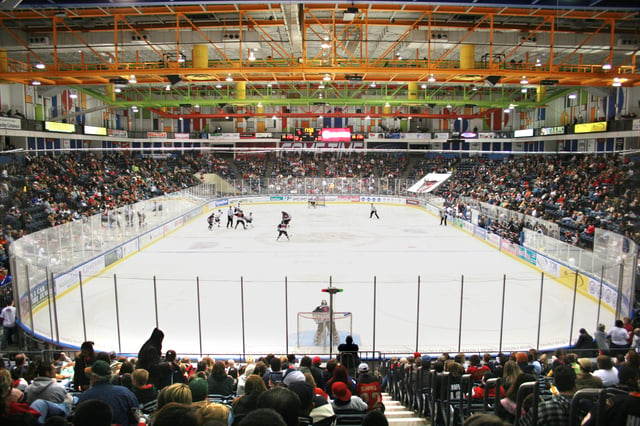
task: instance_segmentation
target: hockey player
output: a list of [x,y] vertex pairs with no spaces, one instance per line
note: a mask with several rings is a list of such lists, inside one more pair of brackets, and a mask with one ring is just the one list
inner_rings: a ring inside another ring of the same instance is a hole
[[314,345],[326,344],[326,337],[330,331],[331,325],[333,329],[333,339],[334,343],[339,341],[339,335],[337,330],[335,326],[335,322],[329,318],[330,313],[329,307],[326,300],[322,300],[321,305],[315,308],[313,312],[319,314],[316,319],[317,327],[316,333],[314,339]]
[[246,222],[245,217],[243,211],[238,208],[236,211],[236,224],[234,229],[237,229],[238,225],[242,223],[243,229],[246,229]]
[[282,212],[282,222],[285,226],[286,227],[288,226],[292,218],[287,212],[283,211]]
[[219,228],[221,225],[221,218],[223,214],[222,210],[218,210],[218,211],[214,218],[214,222]]
[[212,231],[214,223],[215,215],[216,214],[212,213],[207,217],[208,229]]
[[249,226],[253,227],[252,220],[253,222],[253,219],[252,212],[249,212],[248,216],[245,217],[245,221],[247,226]]
[[284,235],[287,239],[289,242],[290,240],[290,239],[287,232],[287,226],[283,221],[277,226],[278,234],[276,241],[278,241],[280,237]]
[[370,220],[375,214],[375,216],[378,220],[379,218],[376,207],[375,206],[372,202],[371,205]]

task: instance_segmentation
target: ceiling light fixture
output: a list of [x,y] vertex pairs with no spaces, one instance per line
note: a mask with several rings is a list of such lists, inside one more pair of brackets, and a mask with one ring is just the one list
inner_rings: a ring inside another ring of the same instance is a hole
[[166,90],[164,91],[169,91],[171,90],[171,86],[170,85],[166,85],[164,89]]
[[538,57],[536,60],[535,66],[537,67],[541,67],[542,65],[542,63],[540,59]]
[[529,83],[527,79],[526,80],[526,76],[523,76],[521,82],[520,80],[520,84],[521,84],[525,85]]
[[325,76],[323,78],[324,81],[331,81],[331,76],[329,74],[325,74]]
[[118,87],[115,87],[114,89],[114,93],[121,93],[122,91],[122,89]]
[[427,89],[427,85],[426,84],[422,84],[421,87],[423,89]]
[[321,46],[322,49],[327,49],[331,47],[331,45],[329,43],[329,39],[327,38],[325,38],[322,43]]
[[222,88],[222,84],[218,83],[217,83],[215,87],[219,89]]
[[384,106],[386,107],[390,107],[390,103],[388,102],[386,102]]
[[447,104],[446,107],[446,108],[450,108],[448,109],[452,108],[452,105],[451,104]]
[[133,84],[137,83],[137,81],[135,75],[131,75],[128,81],[129,83]]
[[365,120],[370,120],[371,118],[368,114],[365,118]]
[[41,69],[41,70],[46,68],[46,65],[42,63],[36,63],[35,66],[36,69]]
[[376,84],[375,82],[371,82],[370,87],[372,88],[376,88]]
[[568,99],[574,100],[577,99],[577,95],[574,93],[572,93],[568,95]]
[[509,107],[510,111],[511,110],[515,109],[516,105],[514,104],[510,104]]
[[276,114],[275,116],[274,114],[272,117],[273,120],[276,120],[277,118]]
[[427,81],[430,83],[436,82],[436,80],[433,74],[431,74]]
[[610,70],[612,69],[612,65],[611,64],[607,62],[602,65],[602,69],[605,70]]
[[231,74],[228,74],[227,78],[226,76],[226,81],[228,82],[232,82],[233,80],[233,76],[232,78]]
[[33,80],[31,84],[35,86],[37,86],[41,85],[41,82],[37,80]]
[[263,105],[260,101],[257,105],[258,108],[262,108],[263,106]]
[[272,83],[268,83],[267,86],[268,87],[270,88],[274,85]]
[[70,99],[76,99],[78,97],[76,93],[70,93],[69,96]]
[[618,77],[615,77],[612,84],[613,87],[620,87],[623,85]]
[[322,83],[321,82],[318,88],[320,89],[324,89],[325,87],[326,86]]
[[522,88],[521,91],[521,93],[526,94],[528,90],[527,88]]
[[255,61],[256,59],[255,55],[253,51],[250,51],[249,53],[248,60],[251,61]]
[[511,110],[507,108],[508,109],[504,109],[504,113],[510,113],[511,111]]

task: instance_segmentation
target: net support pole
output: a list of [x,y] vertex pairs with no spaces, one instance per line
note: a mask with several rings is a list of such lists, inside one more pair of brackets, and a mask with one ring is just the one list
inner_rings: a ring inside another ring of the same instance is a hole
[[240,278],[241,304],[241,310],[242,332],[242,340],[243,356],[244,360],[246,356],[246,336],[245,323],[245,319],[244,288],[244,280],[242,276]]
[[[32,334],[35,334],[34,324],[33,309],[30,284],[29,270],[28,265],[25,265],[25,277],[27,285],[27,294],[29,306],[29,310],[31,329]],[[16,303],[17,309],[20,309],[20,302]],[[85,341],[86,339],[86,326],[85,328]],[[18,293],[16,290],[15,298]],[[83,326],[85,323],[83,317]]]
[[419,342],[420,319],[420,300],[421,284],[421,280],[420,276],[418,276],[417,283],[417,295],[416,318],[416,333],[415,352],[418,352]]
[[198,325],[199,347],[199,354],[202,358],[203,351],[202,340],[202,331],[201,308],[201,304],[200,283],[200,279],[198,275],[196,278],[196,301],[197,305]]
[[285,353],[289,355],[289,340],[288,335],[289,337],[288,318],[288,279],[285,275],[284,287],[285,295]]
[[373,285],[373,323],[372,328],[373,326],[372,349],[375,354],[376,346],[376,322],[377,300],[377,278],[378,277],[374,276]]
[[57,307],[56,292],[55,281],[53,272],[49,271],[49,276],[51,285],[51,289],[53,308],[54,323],[55,333],[55,340],[58,345],[60,344],[59,325]]
[[81,271],[78,271],[79,286],[80,292],[81,312],[82,316],[83,334],[83,341],[87,341],[86,317],[83,289],[83,282],[82,275]]
[[155,320],[155,328],[159,328],[158,304],[157,291],[157,278],[154,274],[153,279],[154,299]]
[[[114,294],[115,302],[116,324],[117,334],[119,353],[122,353],[121,340],[119,311],[118,294],[117,277],[115,273],[114,275]],[[157,304],[157,299],[156,302]]]
[[506,274],[504,274],[503,277],[502,293],[501,308],[500,328],[499,345],[499,352],[502,352],[503,337],[504,325],[504,315],[505,305],[506,283]]
[[464,284],[464,275],[461,275],[460,297],[459,319],[458,343],[458,352],[461,352],[462,329],[463,311],[463,306]]
[[617,295],[615,315],[615,319],[619,319],[627,315],[622,313],[623,286],[624,267],[624,263],[622,261],[619,265],[618,277],[617,282]]
[[543,301],[544,276],[544,274],[542,271],[541,275],[540,286],[539,307],[538,316],[537,333],[536,350],[539,351],[540,344],[541,324],[542,309]]
[[45,274],[46,274],[47,296],[49,302],[47,303],[49,315],[50,329],[50,334],[51,340],[55,340],[54,336],[53,315],[53,303],[52,290],[51,286],[49,269],[50,268],[46,267]]
[[568,344],[570,345],[572,344],[573,332],[575,312],[577,293],[577,288],[578,284],[579,272],[577,268],[575,271],[574,285],[572,305],[572,309],[570,321],[570,327],[569,340]]
[[[329,349],[329,356],[330,360],[332,358],[333,342],[333,292],[329,292],[330,297],[329,312],[329,344],[330,342]],[[329,287],[332,287],[332,278],[333,277],[329,276]]]
[[595,326],[595,330],[597,330],[600,322],[600,318],[602,301],[602,292],[604,281],[604,275],[605,267],[606,266],[602,265],[601,270],[599,285],[598,307],[597,312],[596,322]]

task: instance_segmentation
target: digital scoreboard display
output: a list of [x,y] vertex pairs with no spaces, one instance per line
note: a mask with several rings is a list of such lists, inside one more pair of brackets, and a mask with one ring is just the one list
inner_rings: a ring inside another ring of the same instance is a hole
[[305,128],[296,128],[295,131],[296,140],[303,141],[322,141],[322,128],[315,128],[307,127]]

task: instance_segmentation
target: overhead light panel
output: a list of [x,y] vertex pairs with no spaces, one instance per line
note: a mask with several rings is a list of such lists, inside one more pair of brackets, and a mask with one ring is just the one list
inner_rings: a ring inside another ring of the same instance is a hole
[[542,65],[542,63],[540,59],[538,57],[536,60],[535,66],[537,67],[541,67]]
[[326,86],[322,83],[321,82],[318,88],[320,89],[324,89],[325,87]]
[[376,88],[376,86],[377,86],[375,82],[371,82],[370,85],[371,88]]
[[321,46],[322,49],[327,49],[331,47],[330,43],[328,42],[331,41],[327,38],[325,38],[322,43]]
[[137,83],[137,81],[135,75],[131,75],[129,78],[128,83],[133,84]]
[[572,93],[568,95],[568,99],[574,100],[577,99],[577,95],[574,93]]
[[77,99],[77,97],[78,97],[76,93],[70,93],[69,96],[70,99]]
[[526,77],[527,76],[523,76],[521,82],[520,80],[520,84],[527,85],[525,84],[529,84],[529,82]]
[[41,70],[46,68],[46,65],[42,63],[37,63],[34,65],[36,69],[40,69]]
[[325,74],[325,76],[323,78],[324,81],[331,81],[331,76],[329,74]]
[[431,74],[427,81],[430,83],[436,82],[436,80],[433,74]]
[[256,59],[254,51],[250,51],[249,53],[248,60],[251,61],[255,61]]
[[611,64],[607,62],[602,65],[602,69],[605,70],[610,70],[612,69],[612,65]]
[[233,76],[232,78],[231,74],[228,74],[228,75],[225,80],[228,82],[232,82],[233,80]]
[[615,77],[612,84],[613,87],[620,87],[623,85],[618,77]]
[[123,90],[119,87],[115,87],[114,89],[114,93],[121,93],[122,91]]
[[508,109],[504,109],[504,113],[510,113],[511,111],[511,110],[507,108]]
[[34,80],[30,83],[34,86],[38,86],[41,85],[41,82],[38,80]]
[[166,85],[164,89],[166,90],[164,91],[170,91],[171,89],[171,85]]
[[421,87],[423,89],[427,89],[427,85],[426,84],[422,84]]
[[218,83],[214,86],[219,89],[223,88],[222,87],[222,84],[220,83]]

